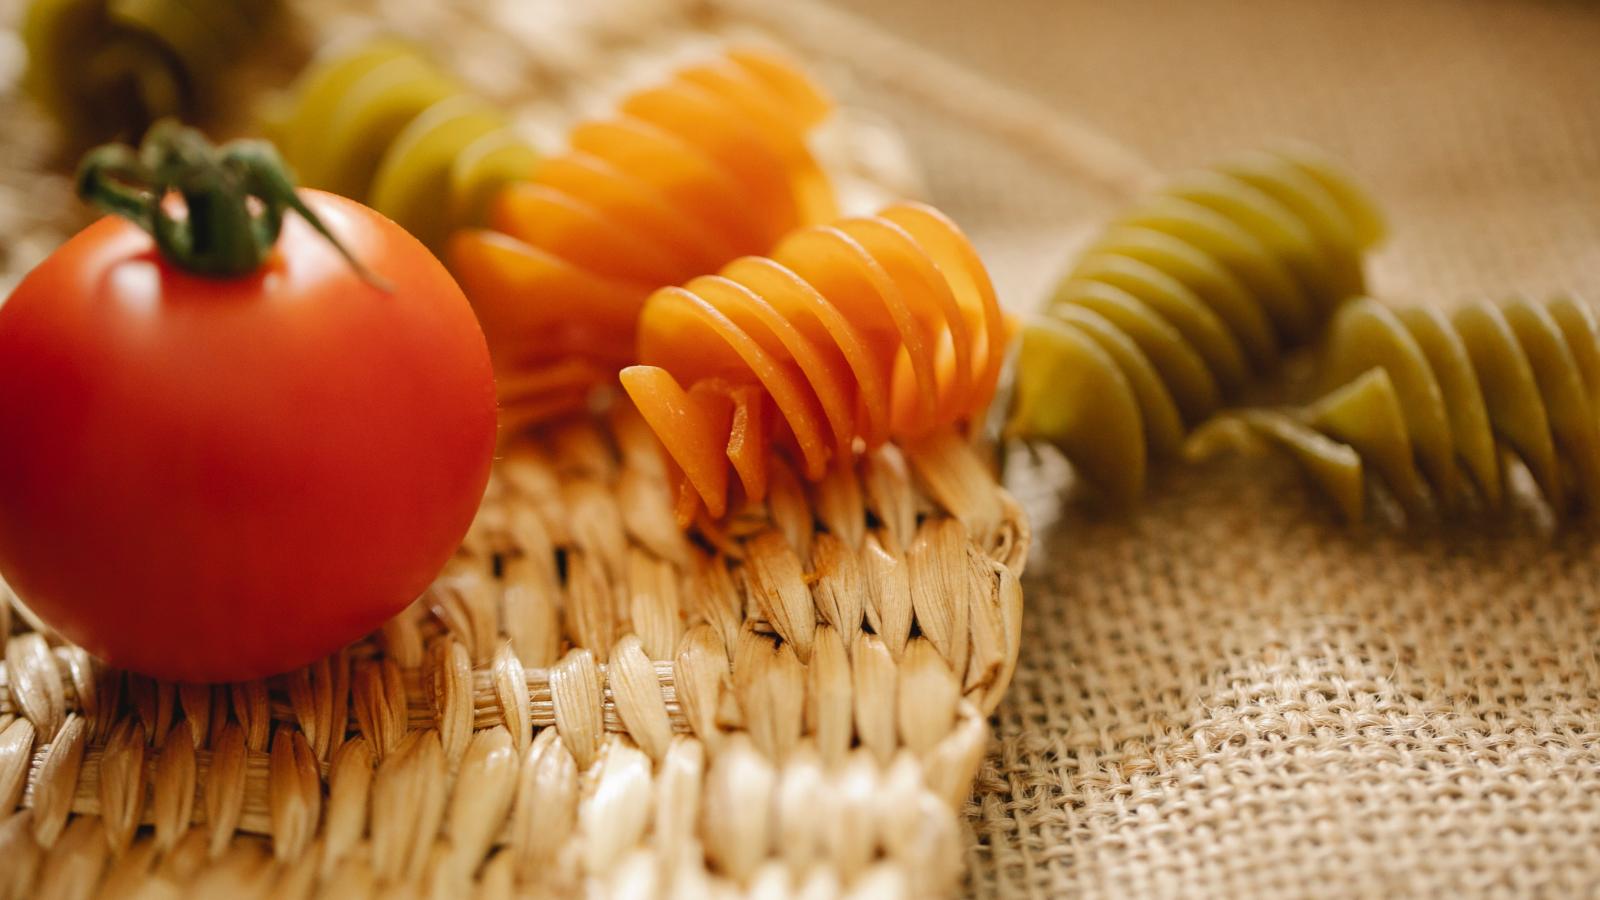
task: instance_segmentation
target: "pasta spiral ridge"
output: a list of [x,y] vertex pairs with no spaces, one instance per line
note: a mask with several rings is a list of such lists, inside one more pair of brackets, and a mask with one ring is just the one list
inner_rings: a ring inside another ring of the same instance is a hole
[[[1343,516],[1355,522],[1364,516],[1369,474],[1375,474],[1410,518],[1477,507],[1499,511],[1508,500],[1507,463],[1516,458],[1528,469],[1539,492],[1558,513],[1573,509],[1600,510],[1600,319],[1589,305],[1564,297],[1540,303],[1518,298],[1499,305],[1480,301],[1447,314],[1429,307],[1390,308],[1368,298],[1353,302],[1340,311],[1332,324],[1319,379],[1332,390],[1310,405],[1296,409],[1246,410],[1224,416],[1218,429],[1243,427],[1289,452],[1335,502]],[[1195,450],[1202,453],[1216,442],[1200,432]]]
[[793,232],[764,257],[741,257],[721,270],[651,294],[639,319],[638,364],[620,372],[623,387],[663,445],[678,474],[679,519],[689,521],[701,507],[714,519],[727,513],[733,486],[750,502],[760,502],[766,494],[767,463],[774,446],[783,448],[808,480],[821,480],[832,465],[892,439],[909,442],[981,417],[995,390],[1013,323],[1002,312],[986,270],[967,238],[945,215],[921,204],[901,202],[870,217],[850,218]]
[[1087,478],[1116,501],[1128,502],[1143,492],[1149,460],[1176,455],[1187,432],[1233,398],[1256,375],[1275,368],[1284,353],[1312,341],[1340,302],[1364,292],[1362,253],[1381,238],[1384,226],[1369,197],[1339,166],[1305,147],[1250,153],[1175,179],[1114,220],[1082,253],[1040,315],[1025,327],[1009,433],[1054,441]]
[[807,133],[827,116],[832,106],[819,87],[787,60],[762,50],[732,48],[720,57],[681,68],[668,79],[625,97],[612,117],[581,123],[571,133],[569,150],[546,159],[497,195],[487,228],[461,231],[451,240],[447,257],[483,323],[498,370],[512,390],[502,392],[502,406],[528,420],[582,395],[545,389],[550,382],[576,383],[581,369],[606,380],[633,358],[635,328],[641,306],[653,290],[712,271],[741,256],[765,253],[794,228],[830,220],[836,215],[833,189],[807,146]]
[[267,33],[281,21],[283,0],[213,0],[204,3],[181,0],[33,0],[21,26],[29,61],[25,84],[31,94],[76,142],[138,137],[152,122],[170,115],[192,120],[220,110],[227,101],[230,69],[253,46],[275,43],[285,36]]
[[376,40],[320,60],[301,75],[293,89],[266,112],[264,126],[305,185],[356,198],[392,219],[431,248],[438,249],[452,230],[484,222],[489,199],[500,186],[532,169],[539,155],[515,132],[508,118],[411,45],[393,40]]

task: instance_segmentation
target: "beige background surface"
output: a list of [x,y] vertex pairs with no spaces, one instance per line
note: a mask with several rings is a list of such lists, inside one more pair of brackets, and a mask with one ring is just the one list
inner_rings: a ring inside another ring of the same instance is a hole
[[[1284,465],[1237,462],[1165,478],[1139,515],[1117,519],[1071,504],[1046,531],[1028,583],[1028,625],[1018,677],[998,717],[999,740],[973,799],[972,887],[978,895],[1206,896],[1585,895],[1600,892],[1600,557],[1592,528],[1543,537],[1535,519],[1406,537],[1378,528],[1342,530]],[[1482,2],[956,3],[879,0],[854,12],[1114,137],[1164,171],[1286,134],[1315,141],[1351,163],[1389,209],[1394,235],[1371,266],[1377,291],[1389,298],[1448,304],[1473,296],[1574,289],[1600,299],[1600,7],[1591,4]],[[1104,213],[1110,201],[1055,165],[987,164],[978,135],[932,140],[940,126],[903,111],[895,115],[929,165],[931,195],[977,232],[1017,307],[1032,303],[1080,222]],[[1047,520],[1057,515],[1043,482],[1013,473]]]
[[[1584,2],[1506,2],[1502,0],[1234,0],[1218,3],[1155,2],[1103,3],[1063,0],[979,3],[878,0],[848,6],[862,17],[1108,133],[1166,172],[1280,135],[1312,139],[1349,162],[1381,197],[1392,215],[1396,237],[1376,264],[1379,285],[1394,293],[1442,298],[1519,289],[1539,291],[1600,281],[1600,5]],[[992,205],[963,193],[964,184],[985,177],[939,166],[934,159],[936,200],[952,204]]]

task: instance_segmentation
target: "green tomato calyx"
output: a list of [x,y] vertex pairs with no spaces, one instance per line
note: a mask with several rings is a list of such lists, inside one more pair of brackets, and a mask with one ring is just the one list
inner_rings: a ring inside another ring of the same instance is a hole
[[[390,287],[356,258],[296,192],[292,175],[273,145],[261,140],[236,140],[217,148],[198,131],[167,118],[152,126],[138,149],[117,142],[89,150],[80,162],[75,180],[79,197],[97,208],[128,219],[153,237],[160,252],[175,265],[199,275],[222,278],[241,276],[257,271],[270,255],[278,239],[286,212],[296,212],[336,249],[362,279],[386,291]],[[164,200],[173,191],[184,199],[184,214],[176,217]]]

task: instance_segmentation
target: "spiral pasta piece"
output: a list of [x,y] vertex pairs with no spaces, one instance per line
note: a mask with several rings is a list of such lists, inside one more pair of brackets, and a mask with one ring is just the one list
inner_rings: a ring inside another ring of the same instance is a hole
[[971,244],[949,219],[927,206],[905,202],[867,216],[802,229],[779,241],[769,257],[741,256],[719,272],[652,293],[639,316],[638,364],[621,370],[621,384],[659,438],[679,475],[679,517],[689,519],[702,507],[714,519],[728,512],[732,488],[756,503],[766,494],[767,463],[775,446],[784,450],[809,480],[821,479],[832,464],[892,439],[910,441],[980,417],[994,394],[1012,325],[1000,308],[990,278]]
[[591,361],[608,376],[632,358],[637,314],[652,290],[716,270],[736,257],[765,253],[794,228],[834,218],[835,202],[831,186],[806,145],[807,132],[829,113],[824,93],[788,61],[760,50],[733,49],[721,57],[682,68],[665,81],[625,97],[612,117],[580,124],[571,133],[569,150],[546,159],[500,193],[492,205],[491,228],[461,231],[450,240],[448,259],[479,314],[500,372],[529,374],[577,358]]
[[1375,474],[1410,517],[1479,506],[1495,511],[1506,503],[1506,462],[1513,457],[1526,466],[1541,493],[1554,509],[1600,509],[1600,325],[1592,308],[1567,297],[1540,304],[1521,299],[1498,305],[1479,303],[1446,314],[1430,308],[1391,309],[1368,298],[1354,301],[1339,312],[1333,322],[1320,378],[1334,389],[1313,404],[1299,410],[1254,410],[1228,418],[1291,452],[1352,521],[1363,517],[1368,473]]
[[215,109],[227,94],[225,74],[252,45],[273,42],[264,32],[276,24],[282,0],[215,0],[203,3],[180,0],[32,0],[21,28],[29,59],[26,87],[75,142],[136,137],[157,119],[168,116],[195,118]]
[[408,44],[382,39],[321,60],[304,73],[289,94],[266,113],[264,126],[304,184],[358,199],[396,221],[430,247],[438,249],[454,229],[487,222],[489,199],[506,183],[525,176],[538,162],[538,153],[515,133],[508,118]]
[[1250,153],[1176,179],[1117,218],[1084,250],[1039,317],[1025,327],[1009,433],[1017,436],[1052,440],[1109,497],[1126,503],[1143,492],[1149,461],[1177,454],[1188,431],[1235,397],[1252,378],[1275,367],[1285,352],[1313,340],[1338,304],[1363,292],[1362,253],[1382,237],[1382,221],[1366,194],[1335,164],[1308,149],[1298,147]]

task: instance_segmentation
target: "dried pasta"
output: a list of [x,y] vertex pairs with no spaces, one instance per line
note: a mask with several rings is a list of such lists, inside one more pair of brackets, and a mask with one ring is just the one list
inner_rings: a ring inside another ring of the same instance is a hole
[[679,520],[688,521],[701,509],[715,519],[730,510],[732,493],[756,503],[766,495],[768,463],[774,447],[781,448],[808,480],[819,480],[833,464],[889,440],[912,441],[980,417],[994,394],[1011,329],[983,265],[967,239],[948,218],[926,206],[904,202],[868,216],[802,229],[779,241],[768,257],[740,257],[715,274],[653,292],[640,314],[638,364],[621,371],[622,386],[664,446],[677,474]]
[[28,52],[27,88],[44,109],[63,126],[72,142],[85,143],[114,138],[135,139],[155,120],[168,116],[194,118],[217,107],[226,96],[224,74],[252,46],[276,40],[269,32],[280,18],[282,0],[210,0],[204,3],[181,0],[32,0],[21,30]]
[[765,253],[793,229],[835,217],[833,189],[807,147],[807,132],[828,115],[831,105],[819,88],[789,62],[764,51],[734,48],[721,57],[682,68],[665,81],[627,96],[611,118],[579,124],[571,133],[569,150],[541,161],[527,177],[506,187],[493,202],[489,228],[464,230],[451,239],[447,258],[479,314],[502,378],[521,386],[501,400],[510,415],[527,422],[583,401],[583,391],[571,390],[585,372],[605,381],[633,359],[635,329],[641,306],[653,290],[713,271],[739,256]]
[[381,39],[319,61],[300,77],[291,92],[266,113],[264,126],[304,184],[359,199],[396,221],[429,246],[438,250],[454,229],[486,222],[489,200],[501,186],[530,172],[540,157],[515,131],[507,117],[408,44]]
[[1392,309],[1366,298],[1343,307],[1332,323],[1320,378],[1333,390],[1305,408],[1248,410],[1225,417],[1288,451],[1335,502],[1344,517],[1358,521],[1364,514],[1369,477],[1374,474],[1410,517],[1477,507],[1495,510],[1506,504],[1506,463],[1514,457],[1527,467],[1542,496],[1558,511],[1600,508],[1600,325],[1592,308],[1567,297],[1540,304],[1521,299],[1502,304],[1475,303],[1448,314],[1426,307]]
[[1254,375],[1274,369],[1283,354],[1312,340],[1341,301],[1364,292],[1362,254],[1383,236],[1382,220],[1367,196],[1340,167],[1308,149],[1296,147],[1248,154],[1176,179],[1117,218],[1086,248],[1041,314],[1025,328],[1009,433],[1056,442],[1085,476],[1118,502],[1142,494],[1149,460],[1177,454],[1188,431],[1234,397]]

